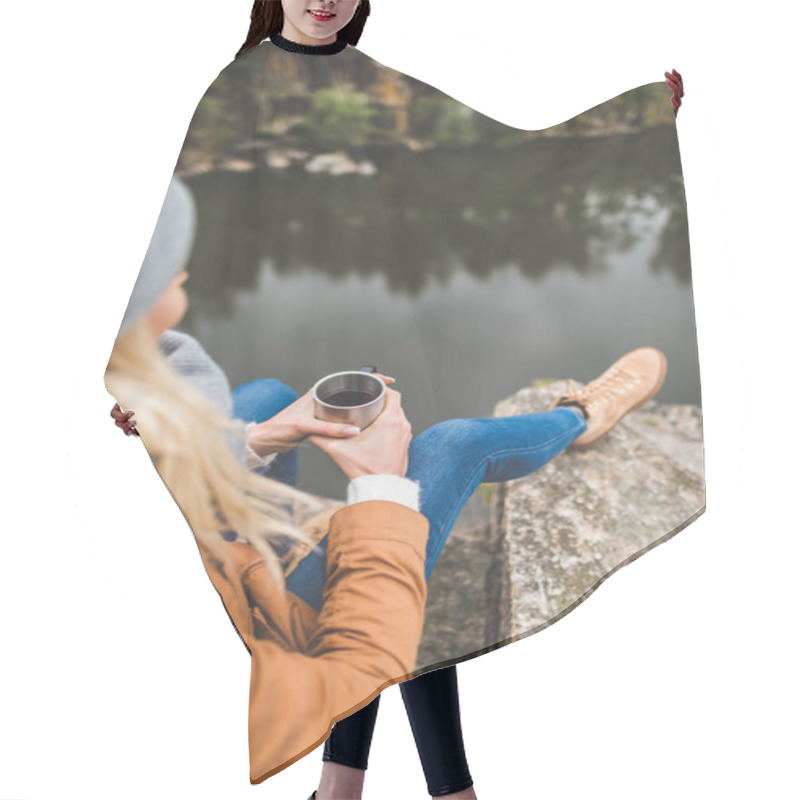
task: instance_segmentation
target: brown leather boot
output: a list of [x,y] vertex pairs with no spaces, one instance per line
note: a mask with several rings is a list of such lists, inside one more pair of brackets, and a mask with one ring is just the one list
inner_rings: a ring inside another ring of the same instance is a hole
[[579,390],[573,379],[567,380],[567,393],[554,399],[546,410],[551,410],[568,402],[581,404],[587,415],[587,430],[570,444],[581,446],[590,444],[604,435],[626,414],[642,405],[659,391],[666,375],[667,361],[665,354],[656,348],[642,347],[631,351],[620,358],[600,376]]

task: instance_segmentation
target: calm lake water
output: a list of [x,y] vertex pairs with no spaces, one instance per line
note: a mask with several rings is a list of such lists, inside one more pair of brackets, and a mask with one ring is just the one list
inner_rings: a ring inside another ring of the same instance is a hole
[[[228,374],[232,386],[257,378],[278,377],[301,395],[322,375],[371,363],[394,378],[415,433],[449,417],[491,416],[496,403],[539,378],[572,378],[586,384],[629,349],[648,344],[664,350],[670,365],[658,402],[701,404],[685,203],[675,131],[667,126],[635,135],[564,140],[542,139],[511,151],[493,148],[412,153],[400,148],[364,149],[379,174],[334,176],[260,168],[246,173],[210,173],[187,180],[197,199],[200,221],[186,285],[191,308],[179,327],[197,337]],[[346,479],[321,451],[309,444],[300,448],[300,486],[309,491],[341,498]]]

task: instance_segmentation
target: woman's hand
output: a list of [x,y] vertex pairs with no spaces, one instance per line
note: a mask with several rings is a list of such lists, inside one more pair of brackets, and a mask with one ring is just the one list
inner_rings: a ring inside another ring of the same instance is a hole
[[309,440],[318,446],[331,457],[349,479],[368,474],[394,474],[405,478],[408,464],[408,450],[412,435],[411,425],[405,416],[401,403],[401,393],[387,387],[386,405],[374,422],[357,436],[339,439],[316,435],[308,436]]
[[681,103],[681,99],[684,95],[683,83],[682,76],[673,68],[672,73],[665,72],[667,86],[672,90],[673,95],[670,101],[676,116]]
[[115,420],[115,424],[124,431],[125,435],[132,435],[139,436],[139,432],[136,428],[136,420],[131,419],[135,411],[130,410],[124,413],[117,402],[112,409],[111,415]]
[[[271,453],[288,451],[294,448],[311,434],[336,438],[350,438],[359,435],[359,429],[351,425],[320,420],[314,417],[313,386],[304,395],[269,419],[248,429],[248,444],[259,455],[263,457]],[[376,377],[383,379],[387,383],[395,382],[393,378],[376,373]]]

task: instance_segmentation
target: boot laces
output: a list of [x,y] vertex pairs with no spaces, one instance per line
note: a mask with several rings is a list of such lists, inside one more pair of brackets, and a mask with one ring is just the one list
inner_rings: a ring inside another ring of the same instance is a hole
[[641,381],[641,376],[634,374],[623,367],[619,367],[610,373],[592,381],[579,391],[573,379],[567,379],[567,393],[570,399],[576,400],[584,404],[587,408],[596,408],[606,403],[613,397],[622,395],[631,390]]

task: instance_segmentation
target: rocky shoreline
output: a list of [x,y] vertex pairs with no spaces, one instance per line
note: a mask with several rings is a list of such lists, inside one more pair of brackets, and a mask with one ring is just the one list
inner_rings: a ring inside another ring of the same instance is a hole
[[[248,172],[260,167],[278,170],[300,169],[306,172],[336,175],[352,174],[373,175],[378,171],[376,165],[368,159],[355,161],[344,148],[325,152],[315,152],[305,149],[253,141],[239,145],[237,154],[223,155],[211,160],[199,158],[192,164],[175,170],[175,174],[182,179],[212,172]],[[564,133],[548,129],[540,132],[542,138],[594,138],[604,136],[627,135],[640,133],[646,129],[640,126],[617,126],[613,128],[589,129],[578,132]],[[386,147],[403,147],[415,153],[429,150],[442,146],[431,140],[426,141],[405,137],[400,140],[380,145]]]
[[[690,404],[660,404],[653,399],[624,417],[609,433],[590,447],[568,448],[542,469],[516,481],[481,485],[460,515],[430,579],[425,627],[417,664],[445,666],[543,630],[580,604],[615,571],[687,527],[705,511],[705,491],[701,408]],[[544,411],[552,398],[564,390],[565,381],[539,382],[496,404],[495,417]]]

